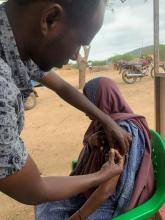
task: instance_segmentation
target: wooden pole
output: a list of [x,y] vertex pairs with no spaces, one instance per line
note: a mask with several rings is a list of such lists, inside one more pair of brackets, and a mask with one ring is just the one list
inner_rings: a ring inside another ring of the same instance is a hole
[[154,0],[154,68],[155,80],[154,84],[155,88],[155,121],[156,129],[160,134],[160,77],[158,77],[159,71],[159,0]]
[[165,140],[165,73],[160,73],[159,70],[159,0],[154,0],[154,58],[155,76],[155,109],[156,129],[161,135]]
[[86,73],[87,63],[88,59],[91,46],[83,46],[83,49],[84,55],[82,55],[79,53],[77,60],[79,71],[79,89],[82,89],[84,87],[86,80]]
[[163,74],[161,78],[160,76],[160,133],[161,135],[164,139],[165,141],[165,77]]

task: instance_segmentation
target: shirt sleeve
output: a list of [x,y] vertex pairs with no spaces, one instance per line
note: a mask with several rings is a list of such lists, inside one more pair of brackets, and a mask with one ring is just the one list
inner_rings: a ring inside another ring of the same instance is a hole
[[19,98],[18,100],[19,93],[13,83],[8,82],[7,80],[3,78],[0,73],[0,179],[11,175],[20,170],[25,164],[27,160],[28,155],[25,148],[24,144],[19,135],[19,121],[18,112],[20,111]]

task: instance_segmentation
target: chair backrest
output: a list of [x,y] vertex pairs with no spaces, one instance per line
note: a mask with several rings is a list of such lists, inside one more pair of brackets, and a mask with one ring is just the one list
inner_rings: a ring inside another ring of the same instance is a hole
[[159,210],[165,202],[165,179],[164,175],[165,165],[165,143],[161,136],[156,132],[152,130],[151,129],[151,134],[152,154],[152,158],[154,169],[156,184],[156,189],[154,195],[147,201],[143,204],[115,218],[112,219],[114,220],[146,220],[157,212],[159,211]]
[[165,202],[165,175],[164,177],[165,169],[165,143],[162,137],[156,132],[152,130],[151,131],[151,135],[152,153],[152,158],[154,169],[155,178],[156,182],[156,191],[160,193],[160,194],[164,194],[163,198]]

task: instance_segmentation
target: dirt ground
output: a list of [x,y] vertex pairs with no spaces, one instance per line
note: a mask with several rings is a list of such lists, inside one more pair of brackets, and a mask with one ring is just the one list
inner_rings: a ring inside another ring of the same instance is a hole
[[[29,152],[37,164],[40,170],[43,175],[68,175],[70,171],[70,164],[71,160],[76,158],[82,146],[83,135],[87,128],[90,122],[88,118],[82,113],[69,105],[62,100],[55,94],[45,88],[38,88],[37,90],[39,97],[37,100],[37,106],[32,110],[26,112],[26,116],[25,127],[22,136]],[[110,77],[116,81],[127,101],[137,114],[145,115],[151,128],[154,128],[154,86],[153,80],[149,76],[132,85],[126,85],[122,80],[120,75],[115,71],[105,71],[107,72],[89,73],[87,75],[87,80],[99,76],[105,76]],[[2,194],[0,194],[0,220],[34,220],[33,207],[22,205]],[[71,83],[74,87],[78,88],[78,72],[75,70],[61,70],[57,72],[66,80]]]

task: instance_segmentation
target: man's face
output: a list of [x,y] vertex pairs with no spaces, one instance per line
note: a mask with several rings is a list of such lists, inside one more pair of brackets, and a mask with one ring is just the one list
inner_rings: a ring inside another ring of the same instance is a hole
[[91,17],[87,24],[80,25],[76,27],[67,24],[66,19],[59,21],[58,27],[53,31],[48,32],[47,34],[38,41],[35,41],[35,45],[31,52],[31,58],[38,64],[40,68],[46,71],[50,70],[53,67],[57,67],[59,68],[68,63],[69,59],[75,58],[78,53],[81,46],[84,45],[89,45],[93,38],[102,26],[105,10],[105,2],[100,0],[100,4],[98,8]]

